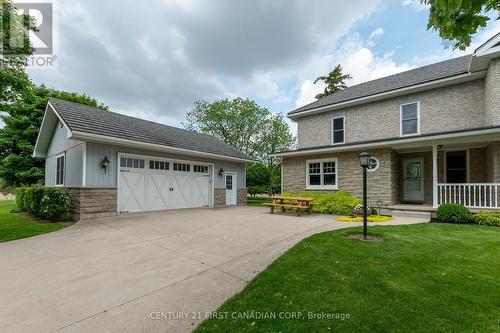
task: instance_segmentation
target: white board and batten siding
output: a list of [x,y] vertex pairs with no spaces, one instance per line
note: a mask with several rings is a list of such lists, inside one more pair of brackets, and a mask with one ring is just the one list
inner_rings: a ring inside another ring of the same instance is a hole
[[[240,189],[245,188],[245,164],[214,160],[185,155],[178,155],[126,147],[87,142],[86,147],[86,178],[87,186],[98,187],[117,187],[119,211],[141,211],[210,206],[213,205],[214,188],[225,188],[225,177],[218,174],[220,169],[235,172],[237,181],[235,188]],[[144,160],[144,168],[120,168],[120,157],[129,157]],[[148,165],[150,160],[169,162],[169,170],[151,170]],[[173,163],[184,163],[190,164],[190,172],[173,171]],[[193,172],[194,165],[204,165],[208,167],[208,172]],[[108,158],[110,164],[105,173],[100,166],[104,156]]]
[[54,130],[52,138],[47,151],[47,156],[45,160],[45,185],[50,186],[55,186],[56,162],[56,156],[63,154],[65,155],[65,163],[66,163],[64,179],[64,185],[70,187],[77,187],[82,186],[83,164],[83,154],[82,152],[83,142],[81,141],[67,139],[67,131],[65,127],[58,124]]

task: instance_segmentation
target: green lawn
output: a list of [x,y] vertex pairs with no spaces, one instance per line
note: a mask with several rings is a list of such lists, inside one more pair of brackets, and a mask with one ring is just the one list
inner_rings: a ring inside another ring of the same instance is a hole
[[70,225],[72,223],[49,223],[44,221],[40,221],[30,218],[28,215],[16,213],[11,213],[11,210],[16,206],[14,201],[0,201],[0,242],[1,242],[33,236],[58,230]]
[[272,199],[268,197],[247,197],[247,205],[250,206],[265,207],[261,204],[264,203],[268,203],[272,202]]
[[[208,319],[198,328],[199,332],[383,332],[391,331],[404,332],[471,332],[500,331],[500,228],[474,225],[418,224],[419,225],[369,227],[371,232],[384,238],[385,242],[377,243],[347,239],[345,235],[361,229],[353,228],[317,234],[301,242],[279,258],[257,277],[240,293],[226,302],[218,311],[218,316],[226,319]],[[300,319],[238,319],[242,313],[253,313],[253,316],[284,316],[290,313],[302,314]],[[308,312],[317,313],[344,314],[344,319],[308,319]]]

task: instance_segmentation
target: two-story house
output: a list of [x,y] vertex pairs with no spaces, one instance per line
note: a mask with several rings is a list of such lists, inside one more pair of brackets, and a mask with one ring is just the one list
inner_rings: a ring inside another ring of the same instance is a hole
[[358,157],[363,150],[371,155],[368,176],[368,195],[370,204],[380,203],[385,206],[402,207],[427,207],[431,210],[444,202],[456,202],[472,208],[500,208],[500,33],[470,54],[356,85],[289,112],[287,116],[298,123],[298,149],[275,154],[283,160],[282,179],[283,191],[295,192],[306,191],[333,191],[342,190],[360,198],[362,194],[362,172]]

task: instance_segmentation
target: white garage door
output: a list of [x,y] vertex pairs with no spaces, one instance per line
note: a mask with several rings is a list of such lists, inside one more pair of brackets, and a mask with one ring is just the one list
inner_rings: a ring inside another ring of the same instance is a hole
[[141,158],[125,156],[120,156],[118,203],[120,212],[132,212],[186,208],[205,207],[210,206],[211,192],[211,180],[208,164],[192,162],[185,162],[155,158]]

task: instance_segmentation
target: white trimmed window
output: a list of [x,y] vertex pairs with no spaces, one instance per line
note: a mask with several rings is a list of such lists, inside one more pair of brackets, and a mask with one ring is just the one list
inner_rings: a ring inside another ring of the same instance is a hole
[[310,160],[306,160],[306,189],[313,189],[334,190],[338,189],[338,172],[337,168],[338,164],[336,157],[332,159]]
[[342,117],[338,117],[332,118],[331,127],[332,125],[332,144],[340,144],[345,143],[345,118],[343,115]]
[[63,186],[64,185],[65,165],[65,155],[63,154],[61,155],[56,156],[56,170],[55,185],[59,186]]
[[417,135],[420,134],[420,109],[419,102],[410,102],[412,103],[400,104],[400,135],[403,136]]

